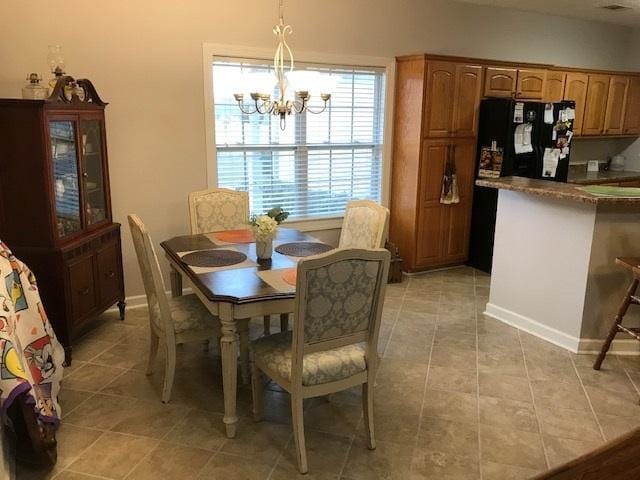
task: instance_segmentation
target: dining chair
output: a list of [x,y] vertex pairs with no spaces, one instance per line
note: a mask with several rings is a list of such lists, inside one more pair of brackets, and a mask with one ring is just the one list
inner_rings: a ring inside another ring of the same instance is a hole
[[385,207],[375,202],[368,200],[352,200],[347,204],[341,230],[339,241],[338,248],[362,248],[366,249],[379,248],[383,248],[388,234],[389,210]]
[[249,220],[249,192],[238,191],[225,188],[214,188],[201,191],[191,192],[188,197],[191,227],[191,234],[216,232],[244,228],[248,228]]
[[195,294],[168,298],[165,292],[165,287],[158,260],[149,233],[138,216],[132,213],[128,218],[134,245],[145,288],[149,311],[150,329],[150,349],[146,375],[152,375],[160,340],[166,345],[165,374],[161,398],[163,403],[169,402],[174,379],[176,363],[176,346],[180,344],[205,341],[214,338],[220,338],[221,333],[219,319],[210,313]]
[[[249,220],[249,193],[225,188],[215,188],[206,190],[191,192],[188,197],[191,228],[191,234],[207,233],[238,229],[248,228]],[[176,291],[181,289],[181,283],[180,273],[172,269],[171,274],[172,284],[180,285],[179,288],[172,288],[174,296],[180,294]],[[269,335],[271,316],[264,316],[263,323],[264,334]],[[281,315],[281,328],[287,329],[286,315]]]
[[303,420],[303,399],[325,395],[361,385],[366,431],[370,450],[376,447],[373,422],[373,388],[378,359],[377,347],[383,301],[391,253],[384,249],[343,249],[305,258],[298,262],[293,330],[262,337],[251,343],[253,408],[254,420],[260,421],[263,409],[263,373],[291,394],[293,429],[299,471],[304,474],[308,471]]

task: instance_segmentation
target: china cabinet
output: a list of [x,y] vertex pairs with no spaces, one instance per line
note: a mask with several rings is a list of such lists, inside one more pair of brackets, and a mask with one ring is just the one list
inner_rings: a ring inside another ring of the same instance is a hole
[[91,82],[64,76],[59,79],[50,97],[45,100],[0,99],[0,238],[35,272],[45,309],[60,340],[64,344],[69,363],[73,338],[93,324],[91,320],[116,303],[120,309],[120,315],[124,318],[124,288],[119,224],[112,221],[104,116],[105,103],[101,100]]

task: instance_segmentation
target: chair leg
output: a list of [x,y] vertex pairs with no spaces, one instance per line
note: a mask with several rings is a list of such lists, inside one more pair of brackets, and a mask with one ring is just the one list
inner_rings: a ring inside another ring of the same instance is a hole
[[270,324],[271,316],[266,314],[263,318],[263,335],[266,336],[270,335]]
[[289,314],[285,313],[280,315],[280,327],[282,332],[287,331],[289,327]]
[[294,394],[291,397],[292,413],[293,429],[295,445],[296,449],[298,466],[300,473],[304,474],[308,472],[304,429],[303,408],[303,401],[302,397]]
[[249,350],[249,319],[244,319],[239,322],[238,331],[239,343],[240,357],[241,375],[243,384],[248,385],[250,381],[250,373]]
[[174,380],[176,363],[176,347],[175,343],[167,346],[165,373],[162,395],[162,403],[168,403],[170,399],[171,395],[172,388]]
[[264,388],[262,374],[260,370],[253,361],[251,362],[252,376],[252,389],[253,413],[254,421],[258,422],[262,420],[264,400]]
[[614,338],[618,332],[618,324],[621,324],[631,302],[631,298],[635,293],[638,287],[639,281],[635,278],[629,287],[625,296],[622,302],[604,343],[593,367],[596,370],[600,370],[602,364]]
[[153,331],[151,331],[150,338],[150,345],[149,354],[146,372],[146,375],[150,375],[153,373],[153,369],[157,355],[159,344],[159,336],[155,335]]
[[368,448],[372,450],[376,448],[376,445],[374,432],[373,409],[374,411],[373,402],[373,395],[374,389],[373,376],[370,376],[369,381],[368,381],[362,385],[362,395],[364,419],[365,429],[368,440]]

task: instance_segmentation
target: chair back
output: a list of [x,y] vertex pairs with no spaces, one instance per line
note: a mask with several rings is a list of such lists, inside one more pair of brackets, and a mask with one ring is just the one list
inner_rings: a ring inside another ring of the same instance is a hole
[[377,344],[385,289],[391,253],[384,249],[341,249],[299,260],[297,268],[297,283],[292,351],[292,379],[301,378],[302,372],[302,359],[304,354],[337,348],[356,343],[367,342],[367,360],[373,364],[377,359]]
[[129,214],[128,219],[133,241],[144,285],[148,303],[149,315],[152,326],[158,331],[162,331],[169,335],[174,335],[173,323],[171,319],[171,311],[165,291],[165,287],[157,256],[149,234],[146,228],[138,216],[134,214]]
[[249,222],[249,193],[223,188],[214,188],[190,193],[188,197],[191,227],[191,233],[195,234],[238,229],[247,227]]
[[389,220],[389,210],[375,202],[368,200],[353,200],[348,203],[346,208],[341,231],[338,248],[359,248],[366,249],[383,248],[386,240]]

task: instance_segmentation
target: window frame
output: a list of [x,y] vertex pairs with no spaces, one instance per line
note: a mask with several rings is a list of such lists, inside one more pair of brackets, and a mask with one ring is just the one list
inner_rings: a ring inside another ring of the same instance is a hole
[[[351,67],[368,67],[383,68],[385,72],[384,120],[382,146],[382,158],[381,201],[383,205],[388,206],[390,194],[393,118],[393,102],[395,79],[395,58],[294,51],[296,62],[313,64],[340,65]],[[206,153],[207,188],[217,188],[217,156],[215,134],[215,113],[214,109],[212,65],[215,58],[247,59],[270,63],[273,61],[273,49],[246,47],[209,43],[203,43],[203,51],[205,135]],[[298,221],[287,222],[289,226],[305,231],[313,231],[340,228],[343,215],[333,217],[311,218]]]

